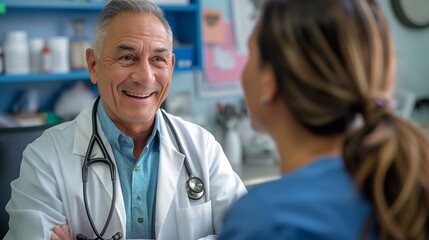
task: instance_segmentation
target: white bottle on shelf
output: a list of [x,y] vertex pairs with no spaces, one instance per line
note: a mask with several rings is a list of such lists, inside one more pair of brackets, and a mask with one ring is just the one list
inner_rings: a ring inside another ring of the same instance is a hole
[[70,52],[69,47],[69,40],[67,37],[59,36],[55,36],[57,37],[53,37],[48,40],[48,45],[51,50],[52,58],[52,73],[66,73],[70,72],[70,62],[69,58],[70,54],[68,53]]
[[10,31],[6,36],[4,46],[4,50],[5,72],[7,74],[30,74],[30,57],[27,34],[25,31]]
[[42,51],[44,46],[44,42],[43,38],[38,37],[36,38],[31,38],[29,42],[30,50],[30,72],[33,73],[38,73],[42,72]]
[[46,45],[42,48],[41,52],[42,70],[43,73],[51,73],[52,71],[52,55],[50,47],[47,45]]

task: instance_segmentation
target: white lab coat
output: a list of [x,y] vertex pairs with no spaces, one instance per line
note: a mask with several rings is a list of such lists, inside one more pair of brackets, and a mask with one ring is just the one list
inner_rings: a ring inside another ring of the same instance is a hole
[[[81,168],[92,132],[91,117],[92,105],[83,110],[77,118],[49,129],[25,149],[21,166],[20,177],[11,183],[12,196],[6,207],[10,217],[10,229],[4,240],[38,239],[50,239],[54,225],[69,223],[73,236],[79,233],[91,238],[96,237],[91,228],[84,206]],[[156,238],[169,240],[213,239],[221,230],[222,219],[226,210],[241,196],[247,192],[240,179],[233,171],[221,147],[209,132],[196,125],[173,116],[169,115],[185,150],[188,162],[195,176],[201,178],[205,185],[205,195],[200,200],[192,200],[188,198],[185,187],[188,178],[184,165],[184,155],[178,151],[176,143],[163,118],[160,116],[161,129],[159,169],[156,202],[156,219],[155,226]],[[107,218],[111,202],[112,192],[112,183],[109,169],[103,164],[92,166],[89,170],[87,193],[89,208],[98,231],[101,232]],[[126,240],[126,215],[119,177],[117,177],[116,186],[117,191],[115,209],[111,222],[104,237],[109,238],[118,231],[122,232]],[[98,131],[113,161],[115,157],[98,121]],[[103,156],[97,144],[92,156]]]

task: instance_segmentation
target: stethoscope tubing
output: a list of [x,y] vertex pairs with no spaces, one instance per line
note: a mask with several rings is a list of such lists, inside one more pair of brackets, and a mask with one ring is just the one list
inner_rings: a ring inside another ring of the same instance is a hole
[[177,139],[179,139],[177,132],[173,127],[171,122],[164,111],[165,110],[161,110],[162,115],[173,135],[177,145],[178,149],[180,153],[184,154],[185,158],[184,163],[185,168],[188,175],[188,177],[193,177],[193,174],[189,166],[188,167],[187,159],[185,154],[184,149],[180,141],[177,141]]
[[[102,239],[111,221],[113,214],[114,208],[116,201],[116,168],[114,163],[110,157],[98,133],[97,127],[96,116],[96,112],[100,97],[95,100],[92,111],[92,126],[93,130],[89,145],[86,153],[84,162],[82,168],[82,174],[83,192],[84,202],[86,213],[92,229],[97,237],[96,239]],[[89,167],[93,165],[93,164],[103,163],[108,165],[111,176],[112,186],[112,197],[111,204],[108,216],[106,221],[101,232],[98,232],[93,221],[88,204],[87,193],[87,187],[88,175]],[[103,153],[104,158],[95,158],[91,159],[91,152],[96,142]],[[80,239],[89,239],[82,235],[83,234],[78,234],[77,238]],[[115,236],[121,233],[118,233],[113,236]]]

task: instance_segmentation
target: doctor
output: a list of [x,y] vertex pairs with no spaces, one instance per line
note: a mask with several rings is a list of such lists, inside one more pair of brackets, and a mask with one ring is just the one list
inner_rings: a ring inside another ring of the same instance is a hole
[[91,81],[98,86],[101,98],[82,111],[76,119],[51,128],[27,147],[23,154],[20,177],[12,182],[12,195],[6,209],[10,216],[10,229],[5,239],[125,239],[212,239],[221,232],[221,221],[225,212],[246,190],[240,179],[233,171],[220,146],[209,132],[198,126],[161,111],[160,106],[167,97],[175,61],[172,51],[172,32],[161,11],[156,5],[146,0],[113,0],[108,3],[97,22],[93,49],[88,49],[86,55]]

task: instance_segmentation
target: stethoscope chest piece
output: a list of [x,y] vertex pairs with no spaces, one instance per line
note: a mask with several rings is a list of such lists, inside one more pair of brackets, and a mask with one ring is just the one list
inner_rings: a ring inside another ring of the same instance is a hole
[[186,190],[189,198],[196,200],[200,199],[204,194],[204,185],[202,181],[202,180],[197,177],[192,176],[187,180],[186,185]]
[[161,111],[162,114],[169,128],[173,134],[175,140],[180,153],[184,154],[184,164],[187,174],[189,178],[186,182],[186,188],[187,194],[190,199],[196,200],[201,199],[205,192],[204,185],[203,181],[199,178],[194,176],[188,164],[188,160],[187,160],[185,152],[177,133],[171,122],[167,116],[164,112],[165,111]]

